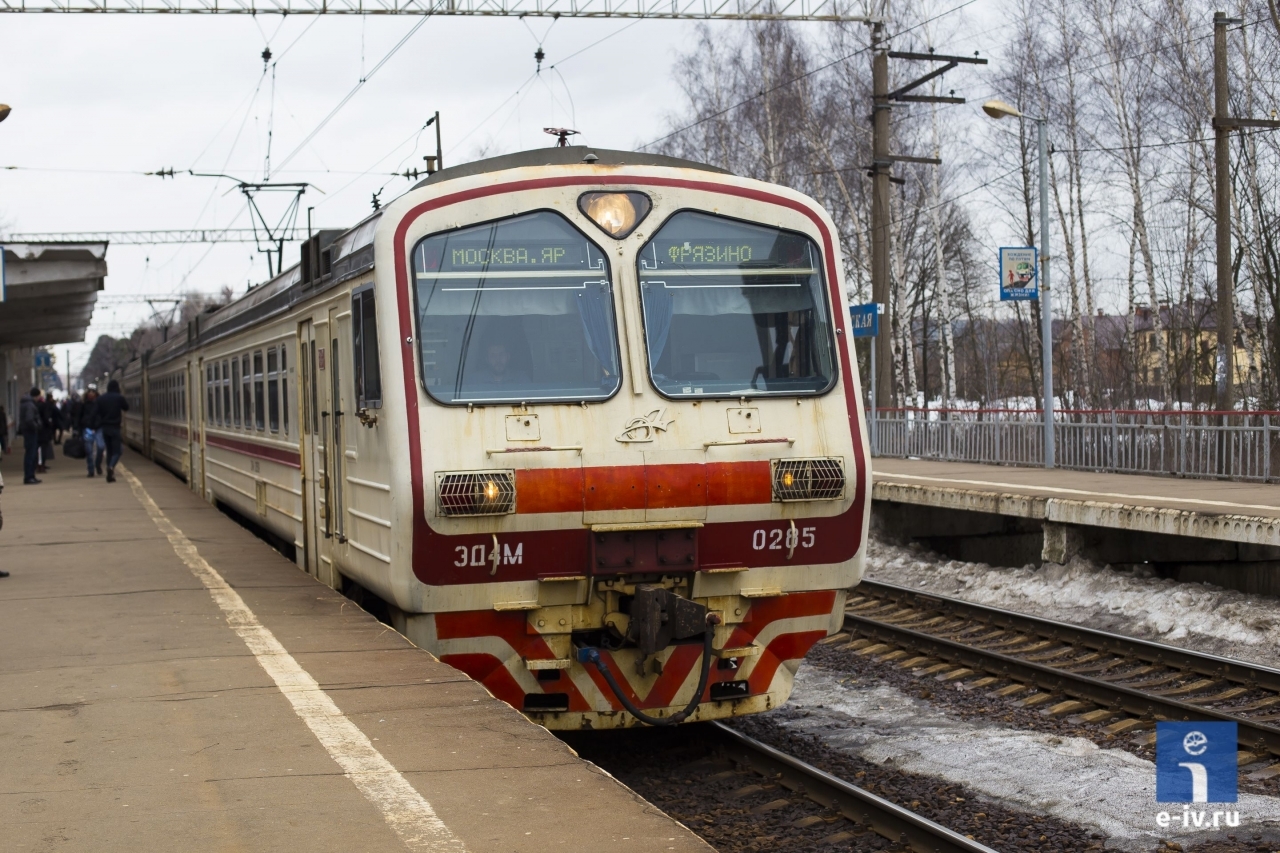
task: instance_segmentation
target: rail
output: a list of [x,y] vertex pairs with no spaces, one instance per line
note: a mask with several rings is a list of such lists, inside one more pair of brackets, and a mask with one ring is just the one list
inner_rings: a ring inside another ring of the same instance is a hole
[[[855,589],[845,616],[845,631],[863,637],[860,653],[882,655],[909,648],[900,665],[925,671],[932,669],[946,679],[976,679],[992,689],[1004,681],[1039,690],[1026,700],[1052,714],[1081,714],[1091,722],[1118,725],[1123,729],[1151,726],[1156,719],[1236,722],[1240,748],[1261,755],[1280,755],[1280,729],[1276,713],[1280,708],[1280,670],[1013,612],[879,582],[864,581]],[[947,676],[938,660],[954,665]]]
[[[1280,482],[1280,412],[1197,412],[1110,410],[1068,410],[1054,412],[1056,465],[1065,469],[1263,482]],[[872,451],[875,456],[1026,466],[1044,465],[1043,413],[1037,410],[896,408],[875,410]]]
[[806,763],[719,722],[711,724],[729,745],[729,754],[763,775],[778,780],[784,787],[803,792],[805,796],[831,808],[853,822],[867,827],[877,834],[918,853],[996,853],[991,848]]

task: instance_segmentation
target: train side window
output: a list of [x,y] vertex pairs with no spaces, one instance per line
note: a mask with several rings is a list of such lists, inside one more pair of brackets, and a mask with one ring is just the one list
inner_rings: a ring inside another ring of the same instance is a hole
[[275,433],[279,431],[279,398],[278,351],[274,346],[267,350],[267,391],[268,425],[271,432]]
[[255,418],[254,422],[257,430],[262,431],[265,427],[265,397],[263,367],[263,352],[259,350],[253,353],[253,393]]
[[381,408],[381,388],[374,287],[370,285],[352,293],[352,311],[354,384],[357,407]]
[[204,414],[204,422],[207,424],[216,424],[216,417],[214,411],[215,392],[214,389],[213,366],[205,366],[206,373],[205,377],[206,385],[206,408]]
[[222,400],[220,410],[223,426],[230,426],[231,418],[230,384],[228,371],[229,367],[228,363],[225,359],[222,363],[222,381],[220,393]]
[[289,390],[287,356],[288,344],[279,346],[279,369],[281,393],[281,432],[286,435],[289,433]]
[[253,414],[252,389],[252,374],[249,354],[244,354],[241,360],[241,395],[243,399],[243,426],[247,430],[252,428]]
[[310,344],[310,404],[312,422],[311,427],[312,434],[318,434],[320,430],[319,425],[319,410],[317,368],[317,350],[316,341],[312,340]]
[[241,398],[239,390],[240,378],[240,361],[238,357],[231,360],[231,382],[229,388],[229,394],[231,398],[231,404],[233,425],[238,428],[241,424]]

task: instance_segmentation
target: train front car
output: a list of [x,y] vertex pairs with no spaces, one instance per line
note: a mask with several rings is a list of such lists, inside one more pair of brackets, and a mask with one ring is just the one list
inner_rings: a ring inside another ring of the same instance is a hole
[[407,445],[395,449],[394,491],[412,501],[411,572],[393,571],[394,597],[410,637],[550,729],[605,728],[720,718],[764,711],[787,700],[799,662],[814,643],[839,628],[847,589],[861,579],[869,509],[868,463],[834,226],[815,201],[792,191],[677,159],[576,147],[513,155],[439,173],[385,211],[375,245],[382,289],[394,269],[395,303],[382,314],[397,334],[384,364],[386,417],[405,418]]

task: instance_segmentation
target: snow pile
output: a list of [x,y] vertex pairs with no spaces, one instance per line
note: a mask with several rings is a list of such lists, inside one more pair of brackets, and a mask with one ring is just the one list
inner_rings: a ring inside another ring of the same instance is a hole
[[868,552],[867,578],[933,592],[991,606],[1191,648],[1201,651],[1274,666],[1276,648],[1280,647],[1280,600],[1264,596],[1252,596],[1206,584],[1184,583],[1115,570],[1078,558],[1064,566],[1048,563],[1039,568],[1029,566],[1018,569],[995,568],[985,564],[950,560],[917,548],[892,546],[872,539]]
[[[994,724],[955,719],[886,685],[841,684],[835,673],[805,664],[799,670],[791,701],[770,717],[789,730],[817,736],[830,748],[883,765],[889,762],[906,772],[941,777],[1009,806],[1074,822],[1109,836],[1107,846],[1128,850],[1150,850],[1153,840],[1180,838],[1184,844],[1225,836],[1227,830],[1183,829],[1180,822],[1167,828],[1157,827],[1156,816],[1162,810],[1181,812],[1181,805],[1155,803],[1155,765],[1121,749],[1102,749],[1090,740],[1013,729]],[[1203,807],[1209,810],[1228,808],[1240,814],[1240,833],[1272,833],[1280,824],[1280,799],[1243,793],[1236,804]]]

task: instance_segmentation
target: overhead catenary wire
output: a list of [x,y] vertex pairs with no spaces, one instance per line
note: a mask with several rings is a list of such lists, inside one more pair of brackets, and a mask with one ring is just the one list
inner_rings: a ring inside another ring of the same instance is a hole
[[309,144],[381,68],[393,57],[432,16],[438,5],[438,0],[429,7],[426,14],[410,28],[408,32],[366,73],[362,75],[357,83],[321,121],[280,163],[278,168],[282,168],[290,162]]

